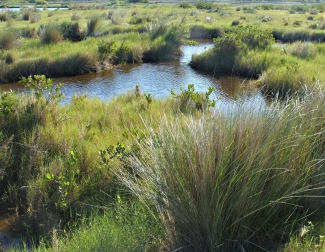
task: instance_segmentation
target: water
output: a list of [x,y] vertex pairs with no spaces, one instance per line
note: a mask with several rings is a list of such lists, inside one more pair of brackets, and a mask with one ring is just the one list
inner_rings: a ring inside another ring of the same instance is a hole
[[[179,60],[159,63],[147,63],[126,65],[114,69],[92,74],[82,75],[73,77],[57,78],[53,79],[54,83],[62,83],[65,85],[61,89],[65,96],[64,102],[69,102],[73,95],[87,95],[90,97],[97,97],[102,100],[108,100],[120,94],[126,93],[129,90],[134,90],[136,85],[140,85],[140,90],[144,93],[149,93],[155,98],[164,98],[171,95],[171,89],[179,93],[181,88],[187,88],[188,84],[194,84],[196,90],[200,92],[206,92],[209,87],[215,87],[216,89],[211,98],[217,101],[216,106],[218,109],[223,110],[238,106],[246,106],[250,108],[261,107],[266,107],[265,101],[262,95],[257,90],[253,91],[244,88],[240,90],[250,81],[236,76],[215,77],[197,72],[188,65],[194,53],[198,54],[214,45],[211,43],[203,43],[198,46],[182,46],[181,48],[184,54]],[[0,86],[3,90],[14,89],[16,90],[22,87],[18,84],[9,84]]]
[[[68,8],[60,8],[46,7],[42,7],[40,8],[36,8],[40,11],[47,10],[52,10],[50,11],[57,10],[68,10]],[[0,12],[4,11],[8,11],[13,12],[19,11],[22,9],[20,8],[0,8]],[[33,9],[36,7],[34,6],[30,6],[28,7]]]

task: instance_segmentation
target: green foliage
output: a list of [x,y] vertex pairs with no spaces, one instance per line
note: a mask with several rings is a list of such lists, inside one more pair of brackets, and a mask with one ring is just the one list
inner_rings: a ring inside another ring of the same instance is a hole
[[211,2],[197,2],[195,5],[197,9],[210,10],[212,10],[214,8],[214,4]]
[[199,93],[199,92],[195,90],[194,84],[189,84],[187,90],[181,89],[181,93],[177,94],[172,90],[171,93],[178,101],[179,105],[179,108],[182,113],[190,113],[196,110],[203,111],[210,108],[215,106],[216,101],[210,99],[210,95],[215,91],[215,88],[211,87],[209,87],[207,92],[203,93]]
[[47,79],[45,75],[33,75],[35,76],[24,77],[20,80],[20,84],[21,83],[31,91],[35,96],[37,100],[37,101],[41,102],[42,106],[46,106],[50,104],[55,104],[59,102],[64,96],[60,89],[61,84],[58,84],[54,89],[52,79],[48,78]]
[[179,6],[181,8],[187,9],[192,8],[192,5],[189,3],[180,3]]
[[217,49],[238,50],[238,49],[243,50],[246,46],[249,48],[253,48],[264,49],[274,43],[274,39],[271,32],[267,30],[260,29],[255,26],[241,26],[232,32],[227,33],[219,38],[214,39],[215,44]]

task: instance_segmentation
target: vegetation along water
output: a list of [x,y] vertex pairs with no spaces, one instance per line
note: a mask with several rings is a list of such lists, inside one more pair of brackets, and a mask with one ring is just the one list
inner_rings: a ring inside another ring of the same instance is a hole
[[[13,211],[15,218],[11,218],[10,236],[19,238],[19,245],[10,247],[2,243],[0,249],[48,251],[324,251],[324,147],[325,108],[324,73],[324,5],[318,3],[282,5],[270,4],[218,4],[213,2],[179,3],[135,3],[115,1],[92,4],[69,3],[68,10],[38,10],[26,7],[14,12],[4,10],[0,11],[0,83],[20,82],[31,92],[18,94],[7,90],[0,93],[0,206],[3,212]],[[160,62],[180,58],[182,44],[195,44],[198,38],[213,39],[214,47],[192,57],[190,65],[193,69],[218,77],[228,75],[250,78],[249,87],[261,90],[268,102],[268,108],[257,109],[253,106],[246,107],[239,99],[236,110],[213,110],[217,102],[211,94],[215,91],[213,86],[198,92],[194,83],[185,83],[182,89],[172,90],[168,97],[160,98],[142,90],[141,84],[108,100],[76,94],[68,102],[62,103],[63,95],[60,85],[54,85],[50,78],[79,75],[141,62]]]

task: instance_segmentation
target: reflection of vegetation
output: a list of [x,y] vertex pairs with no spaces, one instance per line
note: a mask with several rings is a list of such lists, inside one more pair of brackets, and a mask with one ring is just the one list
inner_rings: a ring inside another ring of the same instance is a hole
[[[108,102],[104,102],[84,96],[75,96],[69,104],[59,105],[61,94],[59,88],[54,88],[51,81],[43,76],[23,78],[24,83],[31,89],[31,93],[20,96],[10,92],[0,94],[0,126],[1,198],[16,205],[23,216],[19,221],[28,232],[28,236],[39,237],[41,251],[47,251],[46,246],[68,252],[76,246],[91,251],[106,250],[108,245],[113,249],[136,248],[155,251],[162,247],[171,251],[183,246],[195,251],[213,251],[217,246],[224,251],[234,251],[238,246],[251,251],[256,247],[274,248],[280,245],[279,235],[288,243],[288,236],[302,225],[315,231],[306,245],[314,246],[312,240],[318,228],[303,222],[306,214],[310,218],[317,213],[318,202],[313,196],[322,197],[324,178],[322,157],[324,153],[324,91],[318,89],[306,91],[299,99],[285,102],[274,101],[266,111],[240,109],[229,113],[213,113],[207,108],[214,104],[209,98],[212,88],[204,94],[196,93],[193,84],[167,100],[155,100],[148,94],[142,94],[139,85],[133,90]],[[182,111],[183,103],[192,104],[192,110]],[[205,110],[201,109],[202,101],[206,103]],[[107,245],[107,239],[113,242]]]

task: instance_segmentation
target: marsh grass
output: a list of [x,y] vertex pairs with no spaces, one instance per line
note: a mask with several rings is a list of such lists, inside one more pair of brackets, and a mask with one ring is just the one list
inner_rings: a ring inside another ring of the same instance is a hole
[[161,230],[159,230],[159,226],[153,216],[149,215],[144,207],[135,202],[126,202],[123,198],[119,197],[114,205],[108,207],[104,207],[98,214],[94,213],[90,218],[83,218],[80,224],[72,235],[65,235],[59,230],[54,230],[53,240],[48,242],[48,247],[44,243],[33,251],[72,251],[81,250],[86,252],[99,251],[159,251],[162,245],[161,242],[163,235]]
[[42,26],[39,32],[42,43],[47,44],[53,43],[56,44],[61,41],[63,40],[63,36],[60,25],[53,23],[52,23]]
[[94,15],[90,17],[87,23],[87,36],[95,36],[98,31],[98,30],[100,26],[101,18],[102,17],[98,15]]
[[300,42],[295,42],[288,47],[287,50],[291,55],[301,58],[306,59],[312,59],[316,57],[318,53],[318,49],[317,49],[316,45],[310,42],[304,42],[306,43]]
[[[286,107],[276,103],[267,111],[239,111],[210,118],[204,115],[199,121],[192,118],[175,118],[175,121],[161,119],[158,131],[152,131],[149,124],[145,141],[137,142],[141,154],[131,156],[126,163],[132,168],[131,172],[121,168],[115,170],[119,178],[139,200],[159,213],[159,217],[169,239],[168,251],[182,248],[188,251],[234,251],[242,249],[252,251],[262,248],[268,249],[267,245],[276,245],[276,236],[281,232],[286,232],[295,227],[293,223],[309,211],[314,211],[309,207],[308,196],[320,194],[319,189],[324,186],[322,175],[324,164],[322,159],[324,148],[322,141],[323,134],[323,114],[324,92],[316,90],[307,95],[302,101],[289,103]],[[307,125],[307,121],[313,123]]]
[[0,49],[3,50],[8,50],[17,47],[19,44],[19,38],[17,32],[14,30],[9,30],[7,29],[0,32]]

